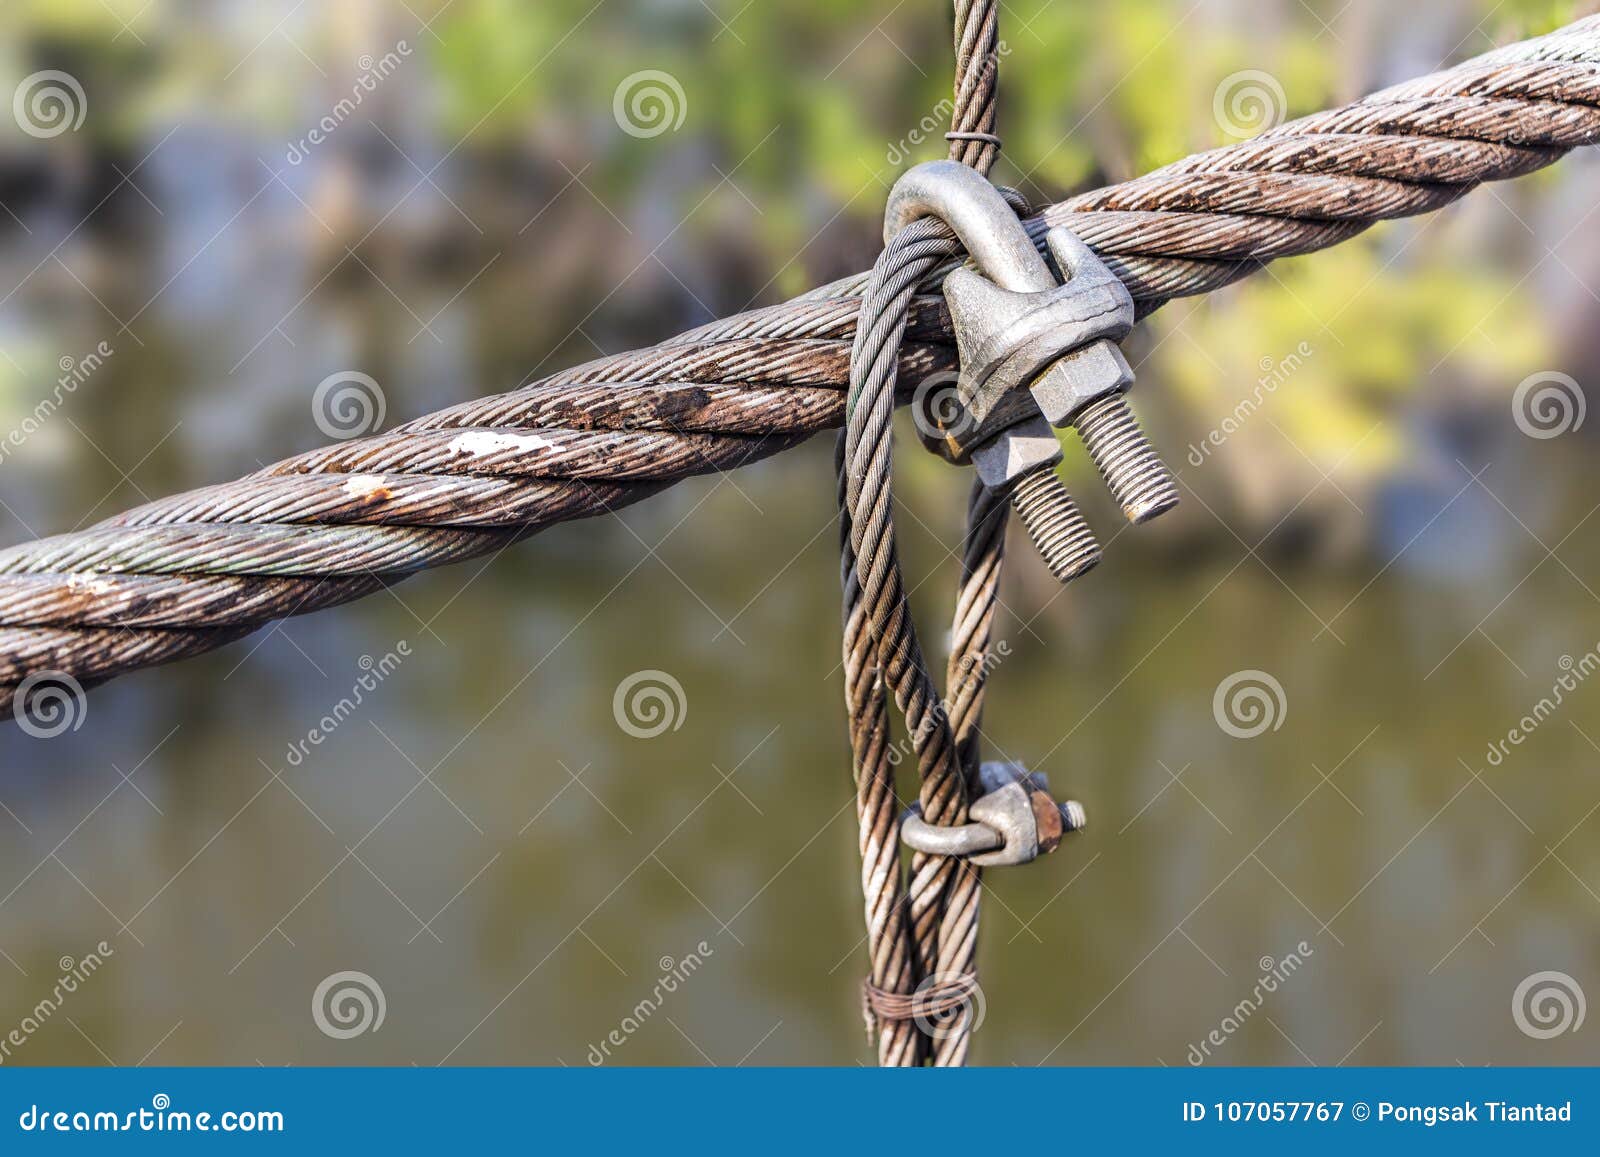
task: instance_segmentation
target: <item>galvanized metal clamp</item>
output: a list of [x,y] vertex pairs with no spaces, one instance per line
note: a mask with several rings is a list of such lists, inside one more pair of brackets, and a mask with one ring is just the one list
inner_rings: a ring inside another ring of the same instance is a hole
[[916,165],[891,190],[885,221],[886,241],[918,217],[935,216],[947,223],[967,249],[974,267],[953,270],[942,287],[954,326],[961,364],[957,387],[958,413],[952,418],[925,408],[918,416],[925,443],[952,462],[973,464],[985,485],[1006,490],[1051,572],[1063,583],[1085,573],[1102,555],[1092,531],[1055,473],[1062,451],[1051,426],[1072,426],[1130,521],[1142,523],[1178,504],[1174,479],[1150,446],[1123,396],[1135,377],[1116,344],[1133,328],[1134,304],[1125,287],[1081,240],[1061,225],[1048,230],[1044,241],[1061,274],[1059,280],[1042,258],[1028,232],[996,188],[970,168],[951,160]]
[[902,841],[915,850],[934,855],[963,857],[975,866],[986,867],[1024,864],[1055,849],[1065,833],[1082,829],[1087,823],[1083,806],[1075,801],[1058,804],[1050,795],[1044,774],[1030,774],[1022,764],[1013,762],[986,762],[980,766],[979,781],[983,793],[968,808],[972,822],[956,825],[933,825],[924,820],[916,803],[903,814],[900,828]]

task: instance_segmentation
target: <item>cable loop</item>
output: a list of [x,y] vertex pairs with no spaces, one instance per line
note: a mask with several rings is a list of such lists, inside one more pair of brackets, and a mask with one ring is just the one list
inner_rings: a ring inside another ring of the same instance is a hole
[[[966,822],[967,780],[977,773],[979,727],[1005,532],[1006,506],[980,485],[971,493],[944,702],[939,698],[913,626],[895,546],[891,494],[892,420],[901,346],[913,293],[962,250],[946,224],[927,218],[910,223],[888,240],[863,291],[851,356],[846,425],[838,444],[846,676],[872,973],[862,984],[868,1008],[878,1019],[880,1064],[963,1064],[970,1044],[971,1011],[961,1007],[970,989],[941,1011],[955,1014],[937,1035],[924,1031],[929,1019],[903,1015],[919,980],[945,975],[973,977],[978,909],[979,871],[957,858],[913,855],[909,888],[901,875],[893,765],[887,760],[888,696],[891,690],[913,741],[922,785],[919,802],[929,821],[948,825]],[[1001,147],[995,127],[997,0],[955,0],[955,83],[949,155],[986,175]]]

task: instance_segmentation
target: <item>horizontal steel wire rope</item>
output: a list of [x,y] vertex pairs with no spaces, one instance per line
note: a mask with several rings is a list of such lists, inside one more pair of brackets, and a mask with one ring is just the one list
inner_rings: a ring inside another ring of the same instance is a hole
[[[296,455],[243,479],[152,502],[85,530],[0,549],[0,707],[29,676],[57,671],[88,686],[121,672],[209,650],[277,618],[343,603],[430,566],[481,556],[546,526],[626,506],[684,478],[726,470],[775,454],[841,422],[862,274],[773,306],[712,323],[649,349],[605,357],[497,396],[463,403],[379,434]],[[1591,17],[1541,38],[1505,47],[1431,76],[1400,84],[1347,106],[1281,125],[1253,140],[1190,157],[1139,178],[1051,205],[1027,223],[1037,242],[1058,223],[1082,237],[1127,285],[1144,316],[1170,298],[1214,291],[1260,268],[1267,260],[1332,246],[1380,220],[1437,209],[1484,181],[1524,175],[1600,138],[1600,17]],[[907,384],[956,363],[934,274],[912,307],[898,377]]]

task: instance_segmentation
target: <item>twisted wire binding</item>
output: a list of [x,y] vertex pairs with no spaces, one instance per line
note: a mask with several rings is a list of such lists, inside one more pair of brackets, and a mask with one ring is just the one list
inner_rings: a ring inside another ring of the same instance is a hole
[[848,727],[853,760],[869,962],[869,972],[863,986],[863,1014],[870,1043],[875,1035],[881,1067],[912,1067],[922,1062],[922,1035],[909,1018],[885,1016],[873,994],[909,1000],[919,979],[910,944],[901,867],[898,822],[899,804],[888,754],[889,728],[886,690],[879,671],[876,647],[867,623],[847,512],[846,440],[841,434],[835,445],[841,536],[841,576],[843,591],[843,659]]
[[[710,324],[651,349],[605,357],[504,394],[460,404],[381,434],[298,455],[243,479],[157,501],[92,527],[0,550],[0,706],[12,706],[17,687],[31,675],[56,672],[88,685],[136,668],[205,652],[281,617],[347,602],[424,568],[483,555],[556,522],[618,509],[686,477],[729,469],[780,452],[841,421],[857,301],[866,276],[857,274],[784,303]],[[1212,291],[1247,275],[1272,258],[1313,251],[1354,235],[1376,221],[1439,208],[1481,183],[1531,172],[1600,137],[1600,16],[1277,128],[1253,140],[1191,157],[1140,178],[1051,205],[1027,224],[1037,242],[1051,225],[1065,224],[1091,246],[1130,290],[1144,316],[1170,298]],[[937,298],[922,296],[911,304],[898,376],[912,381],[955,364],[947,319]],[[919,290],[929,295],[943,269],[935,269]]]

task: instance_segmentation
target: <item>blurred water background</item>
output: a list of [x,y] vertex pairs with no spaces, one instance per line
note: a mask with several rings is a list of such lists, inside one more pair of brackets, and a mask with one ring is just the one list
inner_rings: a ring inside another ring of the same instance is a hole
[[[1041,767],[1089,809],[1091,829],[1033,868],[990,874],[982,952],[981,1063],[1186,1064],[1214,1030],[1207,1063],[1570,1063],[1596,1060],[1596,1024],[1543,1039],[1519,1030],[1512,995],[1531,974],[1555,970],[1600,995],[1600,689],[1584,685],[1498,762],[1487,752],[1600,643],[1600,520],[1594,519],[1594,420],[1551,439],[1524,434],[1512,399],[1534,372],[1593,383],[1600,368],[1600,165],[1589,148],[1547,171],[1160,312],[1132,340],[1140,406],[1186,489],[1184,508],[1158,525],[1115,535],[1101,569],[1063,595],[1016,541],[987,728],[1004,755]],[[865,1062],[856,995],[864,960],[838,650],[831,444],[822,440],[735,475],[688,482],[617,517],[558,527],[488,562],[420,576],[359,604],[287,623],[202,659],[126,677],[92,693],[81,728],[48,740],[0,729],[0,1034],[34,1014],[65,970],[106,944],[105,964],[5,1058],[6,1063],[589,1063],[614,1029],[611,1064]],[[81,85],[82,124],[47,136],[0,116],[0,430],[30,430],[0,458],[0,542],[69,531],[154,496],[219,481],[320,443],[311,394],[328,375],[360,371],[380,384],[389,423],[797,292],[870,263],[886,188],[905,163],[938,155],[949,48],[942,4],[833,0],[359,0],[334,6],[213,0],[11,0],[0,13],[0,96],[49,69]],[[1553,1],[1132,0],[1114,5],[1019,0],[1005,4],[1001,179],[1042,202],[1248,134],[1217,94],[1240,73],[1296,116],[1559,25],[1593,6]],[[897,460],[918,612],[940,657],[967,479],[905,444]],[[340,971],[365,972],[385,994],[382,1028],[338,1040],[310,1014],[318,983]],[[636,739],[613,716],[613,691],[638,670],[666,671],[684,690],[673,730]],[[1242,740],[1217,725],[1214,693],[1235,671],[1266,671],[1283,689],[1274,728]],[[674,123],[626,131],[617,93],[646,69],[673,79]],[[371,665],[386,674],[322,743],[305,740]],[[1066,471],[1107,539],[1117,516],[1072,452]],[[662,978],[693,957],[694,974],[641,1016]],[[1257,983],[1293,955],[1294,973],[1261,1001]],[[1262,404],[1209,442],[1247,396]]]

